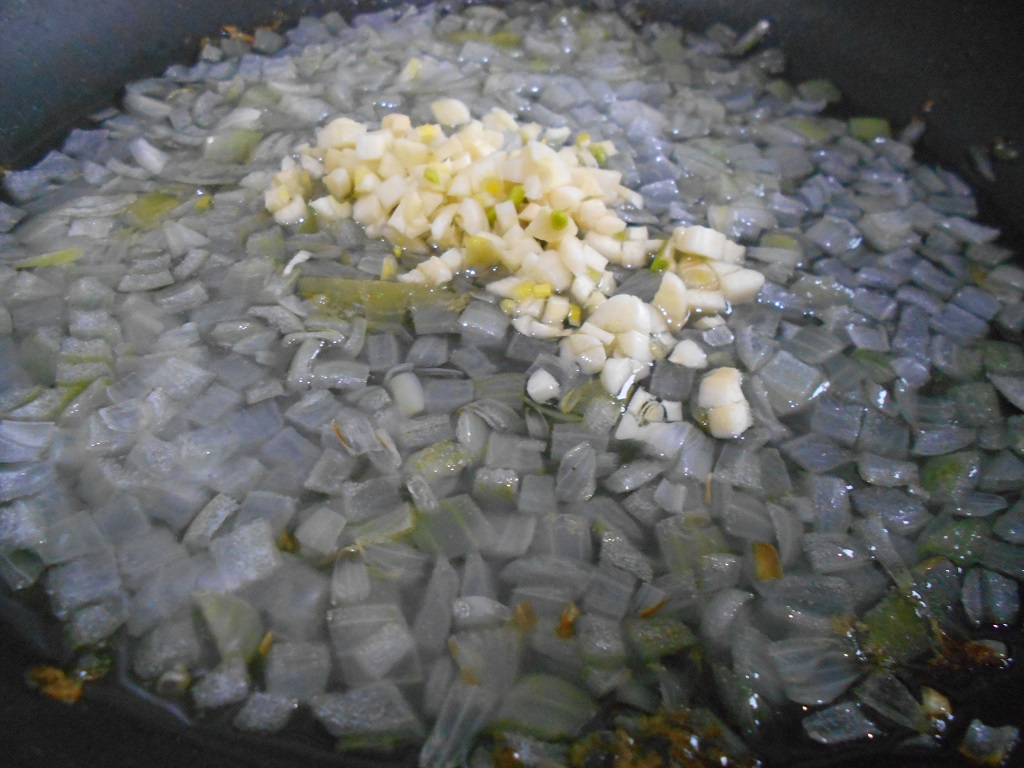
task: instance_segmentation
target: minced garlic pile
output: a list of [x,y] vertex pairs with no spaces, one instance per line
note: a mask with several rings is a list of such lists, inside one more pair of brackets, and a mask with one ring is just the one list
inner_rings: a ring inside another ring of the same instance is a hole
[[[746,250],[715,230],[700,226],[678,227],[668,240],[651,239],[645,226],[628,227],[612,207],[619,204],[643,205],[640,195],[622,185],[620,173],[599,166],[616,151],[610,142],[592,142],[585,134],[569,145],[569,130],[518,123],[511,114],[497,108],[479,120],[473,119],[465,103],[447,98],[431,105],[436,124],[413,126],[408,115],[385,115],[378,130],[342,116],[318,131],[315,146],[299,146],[296,157],[285,158],[264,199],[278,223],[294,226],[314,214],[320,222],[352,218],[373,235],[382,236],[411,253],[426,256],[412,270],[399,274],[397,260],[387,259],[382,277],[440,287],[460,271],[493,278],[486,284],[520,333],[539,338],[562,338],[562,354],[599,379],[609,393],[625,400],[658,357],[695,369],[707,366],[706,358],[694,342],[673,337],[693,316],[713,325],[730,305],[753,301],[764,281],[762,273],[739,266]],[[708,430],[716,437],[737,437],[753,423],[738,369],[722,368],[707,374],[697,394]],[[635,268],[649,266],[654,255],[663,280],[651,304],[631,295],[618,294],[609,263]],[[541,402],[560,396],[555,379],[539,370],[528,382],[528,395]],[[658,420],[681,420],[681,404],[661,403]]]

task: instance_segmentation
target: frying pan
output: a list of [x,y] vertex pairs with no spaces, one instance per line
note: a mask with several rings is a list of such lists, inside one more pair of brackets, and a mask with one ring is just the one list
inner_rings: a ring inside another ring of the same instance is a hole
[[[769,43],[782,45],[789,62],[788,77],[797,80],[823,75],[835,82],[846,96],[843,108],[851,114],[885,115],[898,127],[917,115],[926,119],[929,128],[917,146],[920,158],[953,168],[977,188],[982,221],[1004,227],[1003,242],[1019,249],[1024,231],[1024,161],[997,163],[995,182],[982,178],[967,157],[967,147],[986,147],[999,138],[1024,147],[1024,48],[1019,39],[1024,26],[1024,4],[973,0],[642,0],[634,4],[648,16],[680,23],[698,31],[720,21],[742,31],[763,17],[773,22]],[[216,35],[223,24],[247,29],[276,21],[289,22],[304,13],[337,10],[347,16],[398,4],[383,0],[0,0],[0,166],[25,167],[57,145],[69,129],[85,123],[87,113],[115,101],[124,82],[158,73],[171,62],[194,58],[202,37]],[[159,708],[126,697],[110,685],[88,686],[86,699],[71,707],[41,697],[24,687],[23,672],[31,664],[62,659],[51,628],[35,625],[33,616],[18,612],[0,598],[0,764],[9,768],[121,768],[126,766],[216,768],[399,764],[400,759],[363,760],[325,755],[313,749],[242,739],[212,725],[186,729]],[[966,719],[977,715],[990,725],[1024,724],[1024,675],[1016,665],[1004,676],[965,676],[957,690]],[[903,751],[896,754],[862,753],[859,748],[810,757],[781,749],[766,754],[771,766],[955,766],[961,763],[956,754]],[[1014,658],[1024,651],[1019,628],[998,638],[1009,644]]]

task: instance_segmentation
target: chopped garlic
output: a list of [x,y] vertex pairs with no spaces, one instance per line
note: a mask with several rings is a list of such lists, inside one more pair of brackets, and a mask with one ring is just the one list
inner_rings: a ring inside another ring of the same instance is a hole
[[697,405],[701,408],[712,408],[717,406],[729,404],[745,399],[741,389],[742,381],[742,374],[738,369],[730,367],[722,367],[714,370],[705,375],[701,381],[698,392]]
[[359,137],[356,142],[356,153],[359,159],[364,161],[381,159],[388,147],[388,138],[387,134],[380,132],[366,133]]
[[302,223],[308,215],[308,210],[305,202],[300,196],[292,199],[286,204],[276,210],[273,214],[275,221],[280,224],[290,225]]
[[667,271],[663,274],[661,284],[651,303],[664,315],[666,325],[670,331],[679,331],[685,324],[689,314],[689,307],[687,299],[687,289],[684,283],[676,274]]
[[338,221],[350,218],[352,214],[352,207],[350,203],[346,202],[340,202],[335,196],[328,195],[312,201],[308,206],[315,210],[318,217],[325,220]]
[[719,276],[722,295],[728,302],[735,304],[752,302],[756,297],[765,281],[764,275],[759,271],[738,267],[733,271]]
[[578,334],[592,336],[599,340],[605,346],[611,346],[615,340],[615,334],[598,327],[589,320],[582,324],[578,330]]
[[444,285],[452,279],[453,275],[452,271],[440,257],[432,256],[420,264],[417,269],[422,274],[427,285],[436,286]]
[[534,372],[528,380],[526,385],[527,393],[535,402],[542,403],[557,399],[561,394],[561,389],[559,384],[552,374],[545,370],[541,369]]
[[746,252],[746,248],[734,242],[726,240],[722,256],[722,261],[729,263],[740,263],[743,259]]
[[665,412],[665,422],[675,422],[682,421],[683,417],[683,404],[678,401],[661,401]]
[[[395,258],[384,272],[388,278],[430,286],[444,286],[460,271],[485,277],[497,268],[509,276],[484,282],[518,332],[540,339],[560,339],[560,354],[587,374],[599,375],[603,387],[616,398],[629,399],[638,382],[649,376],[652,361],[665,358],[691,368],[707,367],[706,354],[692,341],[676,342],[674,335],[691,322],[703,323],[728,311],[729,305],[752,301],[765,281],[761,273],[741,266],[745,249],[715,230],[703,226],[677,227],[668,243],[652,238],[647,226],[628,227],[613,209],[619,203],[641,206],[643,197],[621,185],[621,173],[597,166],[616,151],[610,142],[593,143],[583,134],[571,145],[569,129],[518,123],[513,115],[497,108],[475,121],[465,103],[448,97],[430,105],[437,124],[414,126],[406,114],[386,114],[378,130],[347,118],[337,118],[316,132],[317,146],[300,145],[294,158],[285,158],[265,194],[266,207],[282,225],[303,223],[312,208],[321,224],[351,218],[364,226],[369,234],[389,238],[405,252],[424,256],[413,269],[402,273]],[[660,286],[650,304],[635,296],[616,293],[616,281],[608,266],[646,267],[655,252],[665,264]],[[742,395],[703,406],[713,435],[734,436],[744,429],[750,411]],[[682,419],[682,404],[651,402],[634,426],[640,439],[650,432],[652,413],[660,420]],[[552,382],[538,373],[531,377],[530,395],[550,400]],[[415,80],[432,60],[410,59],[399,78],[403,81]],[[711,372],[708,386],[719,380]]]
[[627,412],[633,414],[640,421],[663,421],[665,414],[664,409],[658,399],[641,387],[637,387],[627,406]]
[[420,74],[422,70],[422,61],[417,58],[411,58],[406,64],[400,73],[398,78],[400,82],[409,82],[416,79]]
[[605,346],[598,338],[582,332],[578,332],[567,336],[563,340],[561,349],[562,355],[578,365],[583,373],[592,375],[600,373],[604,367],[607,359],[607,354]]
[[471,118],[471,114],[467,105],[456,99],[443,99],[431,103],[431,111],[434,117],[440,124],[452,126],[463,125],[470,122]]
[[707,412],[707,423],[709,432],[716,438],[733,438],[737,437],[747,430],[753,423],[751,409],[746,400],[726,405],[710,408]]
[[673,233],[671,240],[673,247],[681,253],[716,260],[721,259],[724,253],[727,240],[726,235],[709,228],[695,225],[688,227],[679,227]]
[[309,260],[314,255],[309,251],[305,250],[301,250],[297,252],[283,269],[283,274],[287,276],[291,274],[293,270],[301,264]]
[[688,368],[699,369],[706,368],[708,364],[706,352],[694,341],[689,339],[684,339],[677,344],[667,359],[671,362]]
[[637,362],[647,365],[654,361],[654,357],[651,347],[651,338],[650,333],[632,330],[617,334],[614,346],[614,351]]
[[517,330],[525,335],[535,338],[546,339],[552,339],[564,337],[568,332],[562,327],[544,323],[539,321],[533,317],[526,316],[515,318],[512,324]]
[[588,319],[589,323],[611,333],[621,333],[634,330],[643,333],[650,333],[650,316],[643,301],[635,296],[624,294],[619,294],[611,297],[591,313]]
[[692,289],[688,289],[687,294],[687,299],[691,310],[702,315],[725,313],[728,308],[728,304],[723,293],[718,290]]
[[720,326],[726,323],[725,319],[720,315],[715,314],[699,317],[691,326],[700,330],[706,330]]
[[600,377],[602,384],[609,393],[620,399],[625,399],[633,385],[647,376],[649,372],[648,366],[630,358],[616,357],[607,360],[601,372]]
[[411,371],[406,371],[397,374],[387,382],[386,388],[399,408],[406,417],[411,418],[421,414],[425,408],[425,395],[421,380]]
[[714,370],[705,375],[699,385],[697,406],[706,411],[707,426],[712,436],[720,438],[736,438],[752,425],[752,416],[749,404],[742,391],[742,374],[737,368],[723,367]]

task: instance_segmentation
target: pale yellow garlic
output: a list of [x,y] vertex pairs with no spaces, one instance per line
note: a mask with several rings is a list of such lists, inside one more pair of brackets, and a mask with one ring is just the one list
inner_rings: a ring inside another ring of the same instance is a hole
[[382,117],[381,124],[381,128],[397,136],[405,134],[411,130],[412,126],[411,119],[406,115],[399,113],[391,113]]
[[342,200],[348,197],[352,190],[352,183],[351,178],[347,170],[342,167],[338,167],[333,170],[323,177],[323,181],[329,192],[337,199]]
[[694,341],[689,339],[685,339],[678,342],[667,359],[671,362],[688,368],[701,369],[706,368],[708,364],[707,356],[703,349]]
[[[659,400],[642,387],[637,387],[633,393],[626,408],[627,412],[646,421],[664,421],[664,412]],[[648,411],[647,417],[643,414]],[[656,409],[651,407],[656,405]]]
[[553,210],[545,206],[541,206],[537,214],[525,229],[526,233],[534,238],[554,245],[564,239],[574,239],[578,231],[577,225],[568,214],[561,211]]
[[552,208],[574,214],[579,209],[585,198],[585,194],[583,190],[578,187],[570,185],[563,185],[552,190],[548,197],[549,202]]
[[437,286],[444,285],[452,279],[453,273],[446,263],[439,256],[431,256],[425,261],[421,263],[417,266],[417,270],[424,275],[426,285]]
[[754,301],[765,281],[764,275],[759,271],[743,268],[738,269],[725,275],[720,275],[719,279],[722,294],[727,301],[732,304],[748,303]]
[[663,313],[656,307],[652,304],[644,304],[648,313],[650,328],[649,332],[653,342],[663,334],[668,333],[668,327]]
[[354,191],[359,194],[368,195],[376,190],[381,182],[380,177],[374,172],[365,167],[357,168],[353,177]]
[[561,393],[561,389],[559,384],[552,374],[545,370],[541,369],[534,372],[527,381],[526,388],[528,396],[536,402],[543,403],[557,399]]
[[584,373],[592,375],[600,373],[604,367],[607,359],[605,345],[597,338],[586,333],[577,332],[565,337],[562,342],[561,349],[562,356],[577,364]]
[[717,438],[734,438],[739,436],[753,424],[753,418],[749,404],[745,401],[712,408],[707,411],[707,427],[711,435]]
[[462,269],[464,261],[464,254],[459,248],[451,248],[440,255],[441,260],[445,262],[453,272]]
[[656,359],[663,359],[667,358],[678,342],[675,337],[665,329],[656,333],[652,333],[651,346],[652,353]]
[[600,374],[600,380],[606,391],[616,397],[623,399],[628,396],[629,391],[635,383],[645,378],[649,372],[649,366],[629,358],[615,357],[607,360]]
[[[599,197],[600,189],[589,193],[581,187],[577,186],[585,195],[591,195],[581,201],[574,213],[574,217],[580,227],[593,231],[602,220],[609,212],[603,200]],[[609,218],[620,221],[615,214],[611,213]],[[608,235],[616,234],[609,231]]]
[[357,138],[355,147],[358,158],[363,161],[376,160],[381,159],[388,148],[390,135],[385,132],[378,131],[376,132],[363,134]]
[[[677,343],[672,334],[684,327],[690,315],[717,316],[734,303],[752,300],[760,288],[761,274],[738,266],[745,250],[708,227],[677,228],[663,252],[670,260],[682,253],[681,262],[665,272],[652,303],[617,293],[610,263],[637,269],[647,265],[653,252],[666,246],[643,227],[628,227],[610,206],[622,202],[640,207],[642,196],[622,186],[620,172],[599,168],[590,147],[599,146],[607,156],[616,153],[609,141],[594,145],[585,137],[568,146],[569,130],[519,124],[509,112],[494,109],[481,120],[474,120],[465,104],[455,99],[440,99],[431,106],[436,121],[458,129],[448,136],[440,125],[414,126],[405,114],[386,115],[378,131],[344,117],[333,121],[316,133],[318,146],[298,148],[298,161],[286,158],[266,194],[266,206],[281,223],[298,223],[308,216],[305,198],[318,183],[329,193],[308,204],[324,222],[350,217],[364,225],[370,234],[399,238],[406,251],[429,253],[430,246],[445,250],[431,254],[397,279],[432,286],[445,285],[459,270],[504,267],[511,276],[488,283],[485,290],[499,297],[516,330],[536,338],[561,338],[561,354],[600,380],[615,397],[627,398],[637,383],[649,375],[651,361],[665,357],[692,367],[706,366],[706,357],[695,343]],[[632,426],[641,437],[651,431],[651,415],[673,420],[682,419],[682,403],[659,403],[647,395],[641,420]],[[742,422],[745,399],[704,407],[714,421],[734,427]],[[551,394],[551,381],[535,373],[532,389],[540,398]],[[430,61],[409,60],[400,78],[414,79]],[[523,145],[510,151],[502,149],[508,132],[516,132]],[[570,318],[585,320],[579,329],[565,327]],[[697,263],[694,257],[713,260],[715,268]],[[397,262],[392,256],[387,275],[394,275]]]
[[742,373],[734,367],[720,367],[706,374],[701,380],[698,391],[697,406],[703,408],[709,408],[733,403],[745,399],[742,390]]
[[317,132],[317,145],[321,147],[337,147],[354,146],[355,142],[359,137],[367,132],[367,127],[363,124],[348,118],[341,117],[332,121]]
[[408,61],[399,74],[398,80],[401,82],[409,82],[414,80],[419,76],[422,69],[422,61],[417,58],[413,58]]
[[372,234],[380,234],[381,229],[386,222],[386,213],[378,198],[373,195],[366,195],[357,199],[353,204],[352,216],[354,220],[366,226]]
[[679,330],[684,326],[689,315],[689,308],[686,285],[676,274],[667,271],[663,274],[661,283],[657,292],[653,298],[652,305],[659,310],[663,315],[668,329],[674,332]]
[[631,330],[616,334],[616,340],[613,348],[614,352],[622,356],[630,358],[645,365],[649,365],[655,359],[651,349],[651,337],[649,332],[643,332],[635,330]]
[[287,203],[276,210],[273,214],[275,221],[280,224],[287,225],[292,225],[301,223],[308,217],[308,211],[305,201],[300,197],[294,197]]
[[736,438],[752,425],[752,416],[749,405],[742,391],[742,374],[737,368],[723,367],[711,371],[702,378],[698,389],[697,406],[705,410],[708,430],[715,438]]
[[393,209],[404,196],[407,192],[409,187],[407,181],[400,176],[393,175],[378,183],[373,191],[377,196],[385,209]]
[[620,294],[611,297],[589,315],[588,322],[611,333],[621,333],[629,331],[650,332],[650,317],[643,301],[634,295]]
[[575,277],[570,288],[570,295],[578,304],[583,305],[589,302],[592,295],[596,292],[597,282],[586,274],[582,274]]
[[456,126],[466,124],[472,119],[470,111],[467,105],[459,100],[450,98],[438,100],[431,104],[431,111],[434,117],[440,124],[445,125]]
[[569,315],[571,308],[570,302],[563,296],[555,294],[548,298],[545,304],[544,311],[539,319],[543,322],[556,325],[561,326]]
[[678,422],[683,420],[683,404],[678,401],[671,401],[663,400],[662,405],[665,411],[665,422]]
[[724,313],[728,309],[728,305],[722,292],[717,290],[692,289],[687,288],[687,298],[690,309],[695,313],[710,314]]
[[283,270],[284,275],[290,275],[298,266],[312,258],[313,254],[309,251],[305,250],[299,250],[290,260]]
[[514,319],[512,325],[521,333],[534,338],[547,339],[554,339],[563,337],[569,332],[561,327],[540,322],[536,318],[528,316],[523,316]]
[[549,284],[557,293],[564,293],[571,285],[573,276],[560,259],[558,253],[548,250],[539,254],[531,253],[525,255],[519,270],[521,274],[539,283]]
[[306,154],[300,155],[299,163],[302,169],[309,173],[312,178],[320,179],[324,174],[325,170],[324,166],[318,159]]
[[[615,236],[625,231],[627,227],[626,222],[621,219],[615,214],[611,212],[607,212],[591,225],[591,230],[598,234],[608,236]],[[648,251],[656,250],[657,246],[648,243]]]
[[621,244],[617,258],[609,257],[609,259],[629,268],[640,268],[648,261],[649,255],[646,240],[627,240]]
[[319,218],[330,221],[339,221],[351,218],[352,214],[352,205],[347,202],[341,202],[331,194],[317,199],[309,203],[309,207],[315,210]]
[[727,240],[725,235],[710,228],[696,225],[688,227],[680,227],[675,229],[672,235],[671,242],[672,246],[681,253],[717,260],[722,258]]
[[602,235],[594,231],[589,231],[584,238],[584,242],[590,247],[613,263],[621,263],[622,241],[608,235]]
[[714,314],[703,316],[697,319],[692,323],[692,327],[701,330],[705,330],[717,327],[725,324],[725,320],[721,315]]
[[743,259],[747,248],[727,239],[722,254],[722,261],[730,263],[741,263]]
[[489,282],[486,286],[485,290],[489,293],[505,298],[511,298],[518,294],[518,291],[530,282],[528,278],[518,275],[513,275],[505,278]]
[[515,228],[519,228],[518,220],[518,216],[515,205],[512,201],[507,200],[498,203],[494,206],[495,222],[494,230],[502,234],[506,234],[511,230]]

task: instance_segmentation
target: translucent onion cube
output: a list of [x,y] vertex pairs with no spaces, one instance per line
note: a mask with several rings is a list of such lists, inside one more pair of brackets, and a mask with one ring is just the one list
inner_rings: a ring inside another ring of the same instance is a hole
[[853,702],[842,702],[806,716],[803,721],[803,729],[812,739],[826,745],[843,743],[859,739],[871,738],[882,734],[880,729],[864,715],[860,707]]
[[199,709],[216,708],[241,701],[248,697],[251,683],[245,663],[241,658],[235,657],[225,661],[207,673],[192,686],[191,692],[194,703]]
[[297,702],[289,698],[261,692],[252,693],[231,723],[240,730],[252,732],[275,733],[283,729],[297,707]]
[[998,766],[1005,765],[1010,755],[1020,742],[1020,729],[1012,725],[994,727],[986,725],[977,719],[973,719],[958,747],[958,752],[977,764]]
[[295,538],[300,544],[302,553],[315,557],[321,557],[332,553],[337,549],[338,541],[347,522],[342,515],[328,507],[324,506],[318,508],[298,526],[295,532]]
[[521,679],[505,699],[496,716],[497,725],[519,729],[541,738],[554,739],[572,737],[578,734],[584,726],[597,712],[597,705],[585,692],[565,680],[546,674],[532,674]]
[[328,622],[335,653],[341,664],[342,672],[348,685],[360,685],[386,678],[402,683],[417,682],[423,678],[413,637],[399,607],[389,604],[364,604],[336,608],[328,613]]
[[270,576],[281,564],[281,555],[277,548],[270,524],[263,520],[256,520],[210,542],[210,550],[226,586],[233,590]]
[[275,642],[267,656],[264,674],[268,693],[290,699],[305,701],[325,691],[331,670],[331,656],[329,647],[322,643],[290,642]]
[[212,636],[222,659],[237,657],[247,661],[253,656],[264,636],[263,623],[258,611],[248,602],[234,595],[211,593],[198,593],[194,599],[207,628]]
[[442,649],[449,634],[453,619],[452,605],[459,593],[459,576],[446,558],[438,556],[412,627],[419,651],[426,657],[438,654]]
[[840,639],[825,637],[796,637],[772,643],[768,651],[780,674],[787,697],[800,704],[813,705],[828,704],[847,690],[860,674],[860,665],[852,648]]
[[930,722],[921,705],[903,683],[888,671],[880,671],[870,675],[854,689],[853,694],[862,703],[888,719],[912,730],[925,733],[930,729]]
[[498,702],[498,696],[488,689],[459,680],[450,687],[439,710],[433,727],[422,747],[419,757],[419,765],[423,768],[444,768],[464,762],[475,737],[486,724]]
[[388,748],[419,740],[425,735],[422,723],[396,685],[389,681],[382,681],[351,689],[342,693],[329,693],[315,697],[311,703],[314,715],[332,736],[339,737],[339,747],[347,749],[370,748]]

